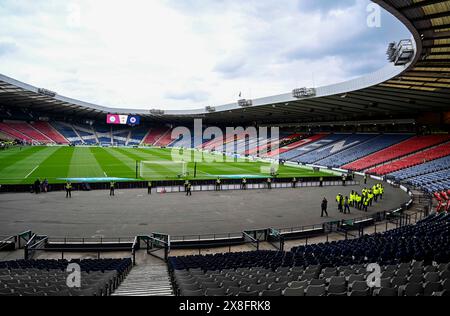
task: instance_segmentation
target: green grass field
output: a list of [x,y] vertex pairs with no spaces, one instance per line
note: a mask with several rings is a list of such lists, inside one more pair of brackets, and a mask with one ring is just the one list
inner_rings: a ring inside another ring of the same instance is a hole
[[[171,150],[152,148],[146,149],[126,148],[74,147],[26,147],[22,148],[18,147],[0,151],[0,184],[31,184],[37,179],[48,179],[50,183],[64,183],[66,178],[77,179],[89,179],[85,182],[104,181],[105,178],[113,178],[136,179],[136,161],[152,162],[145,165],[144,171],[140,170],[138,180],[177,180],[183,170],[182,164],[171,164]],[[243,159],[230,162],[201,162],[197,164],[197,179],[205,180],[221,178],[266,177],[269,175],[261,172],[261,167],[269,167],[269,163],[257,162],[252,162]],[[278,171],[279,177],[304,177],[333,176],[333,174],[314,171],[306,168],[287,166],[280,166]],[[194,163],[187,163],[183,169],[189,173],[188,179],[193,179],[194,171]]]

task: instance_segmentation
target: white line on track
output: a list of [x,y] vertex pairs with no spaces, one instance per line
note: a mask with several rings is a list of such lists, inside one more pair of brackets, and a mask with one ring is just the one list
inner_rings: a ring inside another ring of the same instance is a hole
[[35,167],[30,173],[25,176],[25,180],[26,179],[40,167],[40,165],[39,165]]

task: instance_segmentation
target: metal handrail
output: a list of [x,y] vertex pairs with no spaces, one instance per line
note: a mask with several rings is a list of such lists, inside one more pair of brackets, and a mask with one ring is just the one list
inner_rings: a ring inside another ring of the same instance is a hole
[[[29,260],[33,258],[34,252],[38,250],[38,247],[44,243],[48,243],[48,237],[46,236],[39,236],[35,234],[34,234],[30,240],[28,242],[25,247],[25,255],[24,253],[25,260]],[[39,239],[41,240],[36,240],[35,242],[35,239]]]
[[260,241],[246,233],[247,232],[244,232],[242,233],[244,240],[249,238],[251,245],[255,247],[257,251],[259,251],[260,245]]
[[11,240],[13,240],[15,244],[17,240],[17,236],[12,236],[8,237],[6,239],[0,240],[0,251],[5,248],[11,244]]

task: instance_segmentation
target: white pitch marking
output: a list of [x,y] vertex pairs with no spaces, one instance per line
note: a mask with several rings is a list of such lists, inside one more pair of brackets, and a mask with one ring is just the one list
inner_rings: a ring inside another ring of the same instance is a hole
[[40,167],[39,165],[35,167],[30,173],[25,176],[25,180],[26,179]]
[[104,172],[104,175],[107,179],[108,177],[108,176],[106,172]]

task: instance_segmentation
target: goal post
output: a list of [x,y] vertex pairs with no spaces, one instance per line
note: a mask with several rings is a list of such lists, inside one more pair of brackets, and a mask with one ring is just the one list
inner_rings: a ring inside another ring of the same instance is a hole
[[155,179],[174,179],[178,178],[180,179],[185,178],[191,176],[188,167],[188,163],[184,161],[140,161],[139,166],[139,175],[141,179],[146,179],[150,180]]

